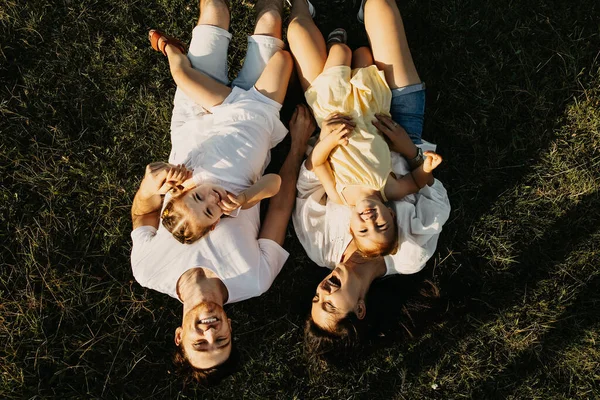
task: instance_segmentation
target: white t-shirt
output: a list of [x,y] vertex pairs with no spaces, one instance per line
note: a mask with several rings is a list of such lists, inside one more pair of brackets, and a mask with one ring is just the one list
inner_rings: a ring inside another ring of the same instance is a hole
[[236,195],[251,186],[261,177],[270,158],[270,149],[279,143],[287,135],[287,130],[279,118],[280,104],[264,96],[253,87],[247,91],[236,87],[221,105],[212,108],[209,114],[204,114],[199,118],[193,118],[174,128],[171,133],[172,149],[169,161],[173,164],[183,163],[190,169],[194,169],[194,178],[197,183],[208,182],[218,184]]
[[[449,216],[450,206],[446,191],[441,182],[436,179],[433,185],[424,187],[419,193],[407,196],[401,200],[390,203],[396,214],[399,232],[399,247],[396,254],[384,257],[387,270],[386,275],[395,274],[409,274],[419,272],[435,251],[439,235]],[[302,165],[297,184],[298,193],[293,218],[294,227],[299,240],[312,261],[321,266],[333,269],[339,262],[352,237],[349,230],[351,208],[328,201],[323,205],[321,200],[325,194],[325,190],[315,174]],[[397,154],[392,152],[392,170],[400,176],[410,172],[407,161]],[[435,150],[434,145],[424,141],[423,150]]]
[[241,211],[237,217],[223,219],[211,233],[204,238],[191,244],[181,244],[161,225],[158,230],[150,226],[139,227],[132,232],[133,246],[131,256],[132,269],[135,279],[143,286],[169,295],[178,299],[176,288],[178,280],[183,273],[192,268],[203,267],[212,270],[222,281],[229,291],[228,304],[261,295],[269,288],[290,254],[275,242],[268,239],[257,239],[259,228],[259,204],[250,209]]
[[[209,113],[189,101],[184,101],[186,96],[176,96],[171,134],[172,146],[169,162],[173,164],[185,163],[187,167],[195,169],[194,178],[197,182],[208,181],[219,185],[236,194],[246,189],[261,177],[269,161],[270,150],[286,136],[287,130],[279,119],[280,104],[264,96],[254,88],[247,91],[235,87],[232,92],[222,104],[211,109]],[[290,253],[270,239],[257,239],[260,225],[259,204],[250,209],[241,211],[236,218],[223,218],[206,237],[191,244],[181,244],[160,224],[158,230],[150,226],[139,227],[131,233],[133,243],[131,260],[134,277],[141,285],[177,298],[176,287],[179,277],[188,270],[197,267],[204,267],[213,271],[223,281],[229,292],[228,304],[261,295],[270,287]]]

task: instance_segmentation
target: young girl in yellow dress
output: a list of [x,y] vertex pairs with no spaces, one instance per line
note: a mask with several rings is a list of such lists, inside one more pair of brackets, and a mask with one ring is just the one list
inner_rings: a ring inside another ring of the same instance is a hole
[[[392,95],[384,73],[373,62],[372,54],[367,47],[353,53],[345,43],[345,31],[338,29],[330,34],[327,44],[327,58],[322,71],[310,84],[305,92],[305,97],[321,129],[321,135],[306,164],[307,169],[314,171],[325,188],[329,200],[352,207],[350,227],[356,247],[364,256],[372,257],[394,253],[398,245],[398,229],[393,211],[383,203],[393,201],[417,192],[432,180],[431,172],[442,162],[441,156],[433,152],[424,152],[426,157],[422,164],[403,177],[396,177],[392,172],[390,148],[384,136],[378,127],[386,134],[383,121],[399,126],[388,118]],[[396,135],[387,137],[396,148],[412,141],[404,131],[405,139]]]

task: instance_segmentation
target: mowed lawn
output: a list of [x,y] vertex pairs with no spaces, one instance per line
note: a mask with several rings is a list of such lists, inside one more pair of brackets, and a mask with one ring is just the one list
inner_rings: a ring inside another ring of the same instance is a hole
[[[167,159],[170,148],[169,127],[174,89],[165,58],[150,49],[146,31],[154,26],[188,41],[197,18],[197,3],[183,0],[132,1],[72,0],[0,0],[0,398],[111,398],[452,399],[586,399],[600,398],[600,8],[598,1],[414,0],[399,2],[415,62],[428,91],[424,138],[437,143],[445,161],[436,175],[447,187],[453,208],[433,258],[418,276],[393,278],[373,287],[368,313],[374,326],[370,343],[344,368],[310,377],[303,356],[302,329],[316,285],[326,272],[309,261],[290,227],[286,246],[292,256],[267,294],[226,307],[243,360],[241,370],[216,388],[184,387],[172,367],[173,335],[181,317],[181,304],[167,296],[143,288],[133,280],[130,265],[130,205],[147,162]],[[349,29],[352,46],[367,43],[352,2],[315,0],[320,28],[326,33],[339,26]],[[231,76],[240,68],[253,19],[252,2],[232,0]],[[429,280],[436,284],[441,294],[427,310],[405,304]],[[283,160],[284,149],[275,150],[273,160],[275,167]]]

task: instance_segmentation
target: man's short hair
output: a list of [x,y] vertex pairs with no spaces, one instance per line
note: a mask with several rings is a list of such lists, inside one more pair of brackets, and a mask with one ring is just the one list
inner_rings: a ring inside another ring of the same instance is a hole
[[240,355],[233,343],[230,355],[224,362],[213,367],[204,369],[197,368],[190,364],[183,346],[177,346],[173,358],[173,362],[176,368],[178,375],[183,378],[185,384],[193,382],[198,383],[204,386],[212,386],[218,384],[221,380],[237,371],[239,367]]

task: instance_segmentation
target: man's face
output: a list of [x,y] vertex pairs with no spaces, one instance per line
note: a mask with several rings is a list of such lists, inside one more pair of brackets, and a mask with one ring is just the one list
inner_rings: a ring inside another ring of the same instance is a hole
[[314,322],[321,328],[329,331],[333,330],[338,321],[343,318],[350,312],[355,312],[361,319],[361,314],[360,310],[362,302],[360,299],[360,287],[359,283],[349,275],[344,265],[340,264],[327,276],[318,285],[312,301],[311,315]]
[[207,369],[221,364],[229,358],[232,348],[231,321],[227,316],[223,308],[217,304],[212,302],[204,302],[191,309],[184,315],[182,326],[177,328],[175,335],[175,344],[183,347],[188,360],[193,367],[201,369]]

